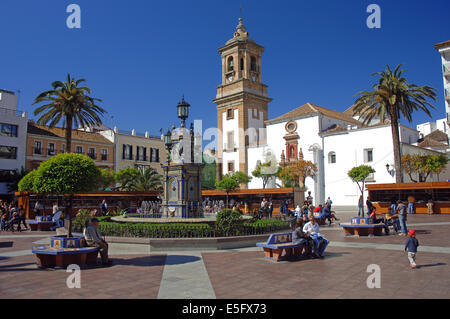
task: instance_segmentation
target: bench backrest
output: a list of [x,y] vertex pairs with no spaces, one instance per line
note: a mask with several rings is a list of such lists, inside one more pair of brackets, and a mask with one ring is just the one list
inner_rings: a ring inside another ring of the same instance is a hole
[[292,242],[292,233],[281,233],[279,234],[271,234],[268,239],[267,242],[267,244],[280,244],[285,243]]

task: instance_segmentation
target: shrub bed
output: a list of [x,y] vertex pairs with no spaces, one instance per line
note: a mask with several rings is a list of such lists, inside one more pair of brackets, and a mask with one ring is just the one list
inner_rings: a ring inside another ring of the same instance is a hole
[[[169,223],[163,224],[141,223],[119,223],[111,221],[111,216],[97,217],[100,221],[99,230],[104,236],[125,237],[158,238],[200,238],[223,237],[252,235],[256,235],[284,230],[290,228],[288,222],[275,219],[267,219],[243,221],[236,218],[235,213],[225,212],[219,216],[216,226],[212,226],[206,223]],[[86,221],[91,217],[86,214],[81,214],[75,218],[73,225],[75,232],[82,232]]]

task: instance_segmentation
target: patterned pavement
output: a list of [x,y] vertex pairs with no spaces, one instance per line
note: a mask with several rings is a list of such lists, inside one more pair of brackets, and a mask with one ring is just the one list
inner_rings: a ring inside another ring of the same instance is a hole
[[[410,270],[406,255],[402,250],[406,238],[394,235],[368,238],[345,237],[341,228],[324,226],[321,231],[331,242],[324,259],[274,263],[264,259],[260,248],[254,247],[243,249],[222,251],[192,252],[186,251],[151,254],[144,245],[127,245],[111,244],[111,257],[115,263],[112,267],[81,269],[81,289],[68,289],[65,282],[70,274],[63,270],[39,270],[29,248],[35,243],[46,243],[51,232],[0,233],[0,245],[13,241],[13,247],[0,247],[0,298],[43,298],[58,299],[123,298],[129,299],[182,298],[187,299],[204,298],[263,299],[267,298],[284,299],[329,298],[450,298],[450,216],[430,216],[419,215],[409,217],[408,223],[415,229],[421,244],[417,259],[420,269]],[[381,288],[368,289],[366,283],[369,274],[366,267],[371,264],[378,264],[381,270]]]

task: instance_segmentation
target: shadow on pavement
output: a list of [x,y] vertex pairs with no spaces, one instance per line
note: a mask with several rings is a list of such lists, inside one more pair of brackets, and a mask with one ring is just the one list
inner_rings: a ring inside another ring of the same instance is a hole
[[187,263],[199,261],[201,258],[197,256],[181,255],[169,255],[166,260],[165,265],[172,265],[185,264]]
[[445,263],[437,263],[433,264],[419,265],[417,267],[418,269],[430,267],[441,266],[448,265]]
[[126,259],[114,258],[110,258],[113,262],[113,266],[119,265],[132,266],[156,266],[173,265],[184,264],[201,260],[201,258],[196,256],[182,255],[168,255],[170,256],[162,255],[158,255],[154,256],[148,256],[138,257]]

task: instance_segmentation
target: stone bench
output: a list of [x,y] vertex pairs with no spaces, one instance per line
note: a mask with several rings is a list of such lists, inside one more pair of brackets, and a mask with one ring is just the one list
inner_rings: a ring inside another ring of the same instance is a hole
[[36,255],[37,261],[39,266],[45,268],[51,267],[60,268],[64,268],[71,264],[75,264],[79,266],[96,263],[99,249],[98,247],[83,247],[84,236],[80,235],[76,235],[68,238],[64,236],[51,236],[51,245],[40,245],[32,247],[32,253]]
[[344,229],[345,235],[368,236],[372,236],[376,235],[378,236],[382,235],[382,231],[386,227],[384,223],[374,224],[370,218],[359,217],[351,218],[351,224],[341,224],[341,226]]
[[[296,244],[292,243],[292,233],[282,233],[278,234],[274,234],[270,235],[266,243],[257,243],[256,246],[264,248],[265,258],[277,262],[290,257],[301,257],[303,249],[306,246],[302,244]],[[284,250],[286,253],[283,257],[283,252]]]

